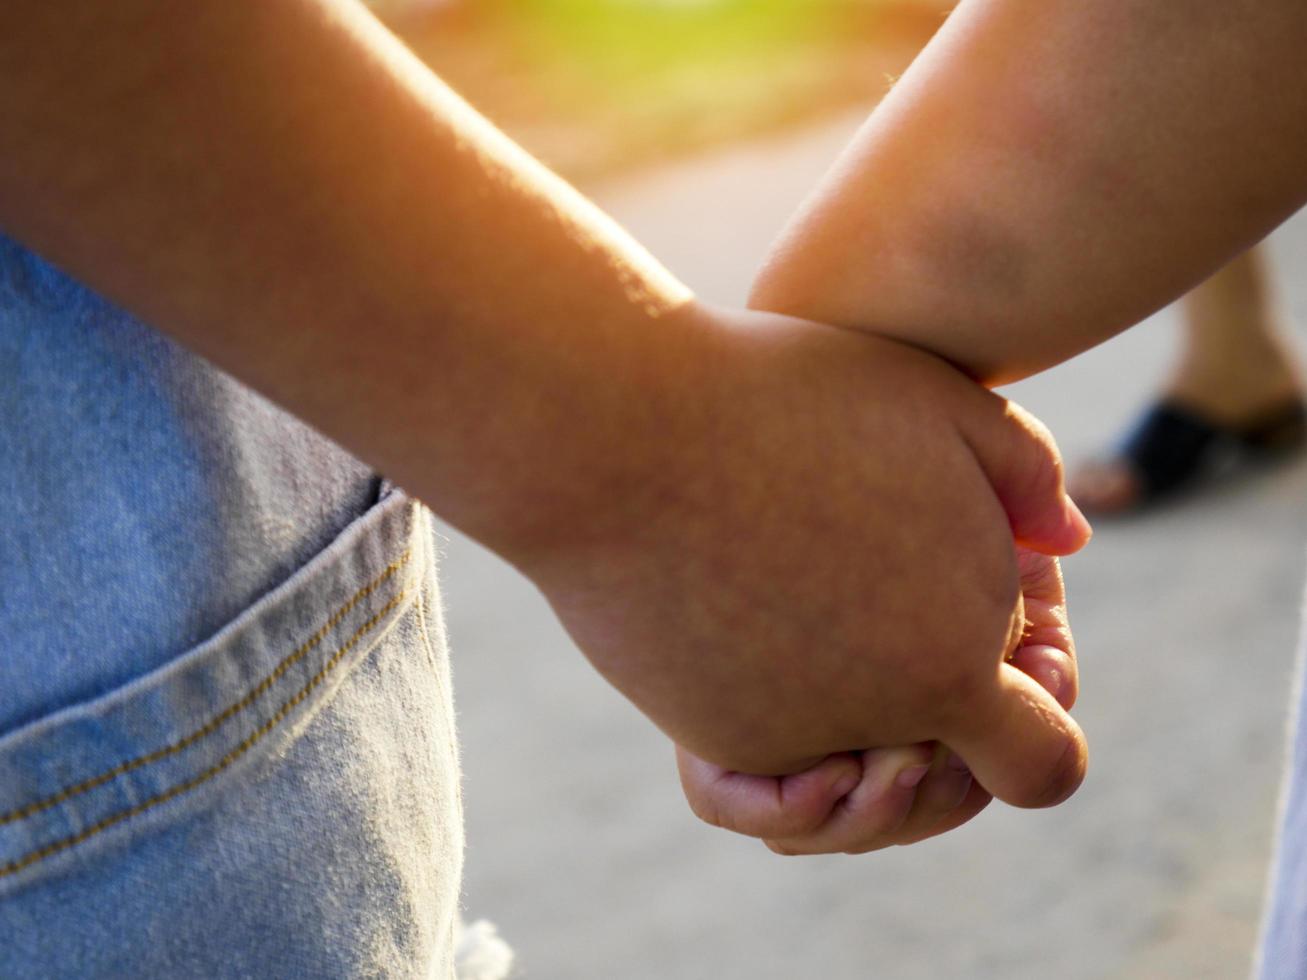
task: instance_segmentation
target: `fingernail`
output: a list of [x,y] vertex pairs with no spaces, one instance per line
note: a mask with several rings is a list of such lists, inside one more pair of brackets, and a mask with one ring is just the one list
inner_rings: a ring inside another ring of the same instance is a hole
[[1064,696],[1066,687],[1066,680],[1062,672],[1056,668],[1049,668],[1044,672],[1045,676],[1041,680],[1047,690],[1055,699],[1061,702]]
[[951,770],[955,772],[962,773],[969,772],[969,767],[965,761],[958,755],[951,751],[946,761],[946,766]]
[[923,780],[930,768],[929,764],[910,767],[899,772],[895,780],[896,785],[902,788],[909,789],[914,788]]

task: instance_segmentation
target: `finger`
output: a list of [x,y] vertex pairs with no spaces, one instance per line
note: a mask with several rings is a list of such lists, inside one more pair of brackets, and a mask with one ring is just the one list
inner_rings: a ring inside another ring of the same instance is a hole
[[1026,645],[1018,648],[1008,661],[1010,665],[1028,675],[1056,699],[1061,708],[1068,711],[1074,706],[1078,693],[1078,676],[1074,659],[1063,650],[1053,646],[1043,645]]
[[966,440],[1008,516],[1014,539],[1019,545],[1050,555],[1068,555],[1082,548],[1093,534],[1089,523],[1066,492],[1062,459],[1051,433],[1039,420],[1016,404],[991,393],[976,390],[977,411],[962,414],[959,425]]
[[939,746],[929,772],[917,788],[910,810],[900,825],[892,833],[872,835],[851,835],[842,843],[841,850],[846,853],[859,854],[926,839],[966,822],[983,807],[972,809],[956,820],[950,819],[967,799],[976,783],[965,763],[945,746]]
[[893,836],[892,844],[899,845],[920,841],[958,826],[979,812],[978,808],[969,811],[958,820],[951,819],[963,803],[969,799],[976,784],[966,763],[946,746],[938,744],[931,771],[918,789],[911,811]]
[[1022,636],[1017,649],[1010,658],[1010,663],[1032,677],[1054,696],[1062,707],[1069,710],[1078,696],[1078,671],[1074,641],[1067,616],[1064,584],[1058,560],[1023,549],[1018,555],[1024,619]]
[[[799,839],[767,841],[769,847],[779,853],[790,855],[840,852],[854,854],[866,853],[892,846],[911,844],[951,831],[971,820],[993,799],[973,778],[962,760],[948,749],[938,752],[930,771],[917,788],[910,810],[901,824],[891,832],[882,830],[892,822],[881,816],[868,820],[854,818],[855,808],[843,805],[829,823],[819,831]],[[841,815],[846,809],[852,820]]]
[[1087,749],[1083,733],[1054,697],[1024,672],[1008,664],[1002,664],[996,685],[967,706],[968,713],[949,719],[945,739],[969,765],[976,779],[997,798],[1017,807],[1042,807],[1055,805],[1069,797],[1082,782],[1087,764]]
[[833,810],[827,820],[818,827],[800,835],[774,835],[764,839],[772,850],[785,855],[832,853],[871,850],[895,843],[895,835],[912,809],[917,789],[930,770],[933,748],[930,742],[914,746],[867,750],[862,753],[862,780]]
[[754,837],[787,837],[807,833],[821,825],[843,797],[856,787],[863,774],[857,756],[846,753],[830,756],[805,772],[783,777],[757,776],[729,771],[700,759],[678,746],[677,759],[683,790],[693,813],[710,825]]
[[1018,548],[1017,555],[1019,577],[1023,595],[1026,599],[1051,608],[1064,608],[1066,601],[1065,583],[1062,575],[1060,562],[1056,558],[1025,548]]
[[912,810],[900,831],[909,831],[913,828],[932,826],[959,805],[966,796],[974,780],[971,771],[964,760],[946,746],[940,745],[936,751],[936,756],[929,774],[918,789]]
[[911,817],[899,831],[897,844],[904,847],[954,830],[971,820],[988,806],[994,797],[973,779],[963,800],[954,808],[932,823],[924,820],[919,823]]

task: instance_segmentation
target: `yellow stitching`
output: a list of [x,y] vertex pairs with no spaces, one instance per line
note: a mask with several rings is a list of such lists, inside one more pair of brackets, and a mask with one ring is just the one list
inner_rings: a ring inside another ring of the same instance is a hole
[[361,589],[342,606],[304,643],[280,662],[274,670],[238,701],[213,718],[200,728],[172,744],[118,765],[103,773],[62,789],[50,796],[7,812],[0,815],[0,826],[22,820],[51,808],[71,798],[103,785],[127,773],[180,752],[211,734],[263,694],[297,662],[316,646],[353,608],[408,562],[412,552],[408,549],[375,579]]
[[307,641],[281,661],[274,670],[242,698],[201,727],[175,743],[119,765],[101,774],[60,790],[51,796],[0,815],[0,826],[32,816],[76,796],[105,784],[122,775],[182,751],[212,733],[263,694],[297,662],[318,644],[359,602],[370,594],[409,560],[411,552],[407,550],[402,556],[386,568],[383,573],[353,596]]
[[14,874],[48,857],[78,845],[106,829],[130,819],[156,806],[180,796],[218,775],[231,765],[264,737],[313,691],[337,665],[362,636],[373,628],[409,595],[406,589],[400,592],[357,630],[350,639],[331,656],[317,674],[270,718],[212,766],[193,777],[129,809],[109,816],[73,836],[54,842],[0,867],[0,878]]

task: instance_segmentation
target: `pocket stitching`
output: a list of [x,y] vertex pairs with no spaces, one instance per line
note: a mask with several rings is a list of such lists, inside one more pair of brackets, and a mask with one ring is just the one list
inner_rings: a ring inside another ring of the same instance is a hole
[[[318,672],[269,719],[208,769],[126,810],[110,815],[75,835],[54,842],[0,866],[0,878],[14,874],[45,858],[77,845],[105,830],[193,789],[224,771],[260,741],[318,686],[365,634],[374,628],[409,596],[408,588],[402,588],[376,614],[360,626],[345,644],[335,651]],[[340,607],[312,637],[281,661],[273,671],[239,700],[198,729],[171,745],[121,764],[101,774],[59,791],[51,796],[0,815],[0,826],[27,818],[80,794],[108,783],[129,772],[182,751],[212,734],[227,721],[248,707],[325,637],[351,609],[405,565],[411,556],[411,548],[393,562],[376,578]]]

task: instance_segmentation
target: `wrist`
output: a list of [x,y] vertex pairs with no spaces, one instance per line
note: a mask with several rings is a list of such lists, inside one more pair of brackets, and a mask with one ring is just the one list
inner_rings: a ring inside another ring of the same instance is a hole
[[544,567],[570,561],[580,548],[609,547],[631,535],[630,525],[651,511],[651,500],[670,477],[701,395],[708,337],[712,334],[713,312],[692,297],[671,311],[627,317],[584,340],[582,349],[562,352],[540,371],[549,378],[524,398],[510,394],[497,402],[496,419],[483,421],[468,466],[468,479],[429,501],[441,515],[535,579]]

